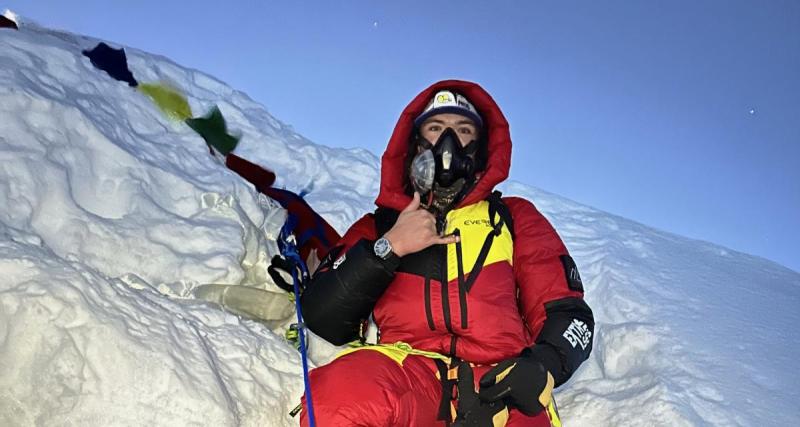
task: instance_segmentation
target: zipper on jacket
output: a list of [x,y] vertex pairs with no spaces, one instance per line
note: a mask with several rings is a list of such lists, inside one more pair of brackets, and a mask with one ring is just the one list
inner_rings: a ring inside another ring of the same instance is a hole
[[451,317],[449,297],[449,287],[447,273],[447,247],[441,244],[438,248],[440,253],[438,258],[440,262],[440,270],[439,272],[441,280],[441,285],[442,307],[446,330],[453,335],[453,331],[451,321]]
[[[457,272],[458,276],[457,279],[458,283],[459,299],[461,323],[461,328],[465,330],[468,326],[467,311],[467,293],[464,275],[463,256],[460,238],[456,243]],[[460,237],[460,231],[457,227],[452,234]]]
[[424,295],[425,309],[427,321],[430,330],[433,331],[435,330],[435,326],[432,313],[431,300],[431,293],[430,276],[426,270],[424,274]]

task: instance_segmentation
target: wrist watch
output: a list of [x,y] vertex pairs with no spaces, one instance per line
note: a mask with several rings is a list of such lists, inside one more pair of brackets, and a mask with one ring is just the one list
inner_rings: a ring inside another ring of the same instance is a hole
[[390,243],[385,237],[381,237],[374,244],[373,248],[375,255],[383,260],[388,260],[392,258],[397,258],[397,255],[393,251],[393,249]]

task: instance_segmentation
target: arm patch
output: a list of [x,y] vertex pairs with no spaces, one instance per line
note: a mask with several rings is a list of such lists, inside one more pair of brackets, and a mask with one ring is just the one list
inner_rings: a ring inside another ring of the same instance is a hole
[[545,365],[554,377],[557,386],[567,381],[577,369],[590,355],[592,348],[594,329],[594,321],[593,314],[589,306],[581,298],[570,297],[545,303],[547,316],[541,331],[536,339],[536,347],[545,343],[555,349],[559,356],[558,361],[550,360],[550,366]]
[[573,259],[570,255],[563,255],[559,257],[563,266],[567,283],[570,290],[579,292],[583,293],[584,291],[582,280],[578,271],[578,269]]

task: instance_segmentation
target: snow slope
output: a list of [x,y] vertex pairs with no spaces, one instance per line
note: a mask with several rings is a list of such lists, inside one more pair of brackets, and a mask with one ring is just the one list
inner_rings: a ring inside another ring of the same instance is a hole
[[[20,31],[0,31],[0,426],[42,425],[294,425],[288,414],[303,391],[298,353],[282,339],[283,324],[265,324],[238,317],[192,295],[198,284],[217,283],[275,290],[265,271],[284,212],[210,157],[202,140],[187,126],[166,120],[146,97],[94,68],[80,52],[97,44],[96,39],[45,29],[23,20]],[[571,381],[556,393],[567,426],[720,425],[796,425],[800,419],[800,376],[792,363],[799,345],[800,274],[763,259],[667,233],[596,210],[519,183],[507,183],[501,190],[530,198],[550,218],[578,262],[598,324],[594,354]],[[316,146],[270,115],[264,107],[208,75],[181,67],[165,58],[126,47],[131,70],[140,82],[167,81],[184,90],[196,115],[218,104],[231,128],[243,134],[237,153],[277,172],[279,185],[296,191],[313,186],[308,201],[340,231],[371,208],[378,184],[379,160],[369,152]],[[315,362],[324,363],[332,354],[331,348],[315,340]]]

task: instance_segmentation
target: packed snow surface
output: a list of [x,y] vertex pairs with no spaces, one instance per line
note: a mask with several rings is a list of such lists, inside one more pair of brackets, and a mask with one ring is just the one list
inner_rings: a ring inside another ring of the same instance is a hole
[[[100,40],[42,28],[20,19],[20,31],[0,29],[0,425],[163,425],[283,426],[297,424],[287,413],[298,403],[303,388],[299,354],[282,336],[289,319],[263,323],[238,316],[214,303],[198,299],[193,291],[200,284],[243,286],[277,292],[264,270],[276,249],[274,239],[286,213],[212,158],[200,137],[184,124],[168,121],[146,96],[94,68],[80,50],[92,47]],[[594,352],[575,377],[556,393],[566,426],[798,425],[800,421],[800,374],[795,364],[800,340],[800,274],[769,261],[654,229],[512,181],[500,190],[530,198],[556,227],[578,263],[597,322]],[[209,75],[182,67],[165,58],[126,47],[131,70],[140,82],[167,82],[185,91],[196,116],[218,104],[232,129],[243,135],[237,153],[278,173],[277,185],[295,191],[312,188],[307,200],[340,231],[372,208],[379,180],[379,160],[369,152],[317,146],[269,114],[264,107]],[[318,340],[311,342],[315,364],[326,363],[336,350]]]

